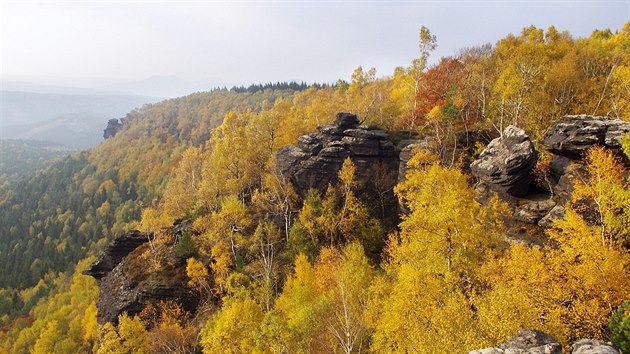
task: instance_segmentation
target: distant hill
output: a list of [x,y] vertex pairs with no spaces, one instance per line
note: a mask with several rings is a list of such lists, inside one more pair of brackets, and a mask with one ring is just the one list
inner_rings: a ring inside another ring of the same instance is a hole
[[105,127],[108,119],[121,117],[134,108],[141,107],[145,104],[157,102],[159,98],[133,95],[77,94],[39,93],[14,91],[2,91],[2,100],[1,104],[2,116],[1,132],[3,138],[8,139],[12,138],[42,140],[48,140],[75,148],[86,148],[96,145],[101,141],[102,131]]
[[22,177],[31,174],[68,155],[72,150],[55,143],[30,140],[16,140],[2,139],[0,142],[0,189],[5,185]]
[[53,119],[24,126],[6,128],[4,134],[12,138],[34,140],[42,141],[47,140],[54,143],[61,144],[68,148],[75,149],[85,149],[95,146],[103,140],[103,131],[107,125],[107,121],[113,116],[97,113],[86,112],[65,114]]

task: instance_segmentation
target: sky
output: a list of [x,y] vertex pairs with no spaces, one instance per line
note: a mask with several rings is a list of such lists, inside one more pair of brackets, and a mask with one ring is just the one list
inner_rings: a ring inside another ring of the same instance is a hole
[[418,29],[424,24],[437,38],[438,47],[430,59],[435,63],[439,57],[455,54],[461,48],[495,42],[509,33],[518,34],[522,28],[533,25],[543,29],[553,25],[560,30],[567,30],[575,36],[587,36],[595,29],[619,30],[630,18],[630,0],[604,1],[514,1],[506,0],[484,1],[163,1],[85,0],[49,1],[2,0],[2,77],[67,86],[101,86],[109,83],[141,80],[154,76],[175,76],[191,82],[202,82],[210,85],[241,84],[276,81],[334,82],[338,79],[349,79],[353,70],[359,66],[376,68],[379,76],[391,74],[396,66],[407,66],[418,54]]

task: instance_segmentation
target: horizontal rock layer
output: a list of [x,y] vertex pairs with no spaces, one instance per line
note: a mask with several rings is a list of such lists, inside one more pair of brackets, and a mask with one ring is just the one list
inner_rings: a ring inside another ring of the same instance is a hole
[[312,187],[323,193],[328,185],[335,182],[344,160],[349,156],[356,167],[356,176],[364,182],[368,179],[372,171],[379,167],[395,173],[398,169],[398,158],[388,133],[382,130],[373,130],[360,126],[357,118],[354,114],[346,113],[338,113],[333,124],[319,127],[318,132],[302,136],[298,139],[297,144],[285,147],[277,153],[277,164],[282,174],[290,179],[303,196]]
[[488,183],[493,189],[516,196],[522,196],[526,195],[533,180],[532,172],[536,164],[538,158],[534,147],[527,134],[521,129],[514,126],[508,126],[504,131],[503,136],[492,140],[479,156],[471,165],[472,174],[483,181]]
[[619,149],[621,146],[619,139],[630,131],[630,123],[622,121],[618,119],[609,119],[605,117],[582,115],[575,116],[564,116],[560,118],[559,123],[550,129],[545,136],[542,143],[545,148],[555,154],[572,158],[579,158],[583,157],[586,151],[593,146],[597,145],[615,149]]

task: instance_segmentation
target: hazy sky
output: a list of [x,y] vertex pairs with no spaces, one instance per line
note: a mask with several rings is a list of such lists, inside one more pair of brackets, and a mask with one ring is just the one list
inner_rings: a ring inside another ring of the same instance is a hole
[[630,0],[606,1],[366,1],[110,1],[18,1],[2,0],[2,77],[45,80],[51,83],[75,84],[143,79],[156,75],[174,75],[190,81],[225,83],[244,83],[289,80],[332,82],[339,78],[348,79],[356,66],[376,67],[379,75],[389,75],[396,66],[407,65],[417,54],[418,28],[426,25],[437,37],[438,47],[432,59],[454,54],[459,48],[491,42],[530,25],[545,28],[553,24],[560,30],[569,30],[574,36],[587,36],[596,28],[620,29],[630,18]]

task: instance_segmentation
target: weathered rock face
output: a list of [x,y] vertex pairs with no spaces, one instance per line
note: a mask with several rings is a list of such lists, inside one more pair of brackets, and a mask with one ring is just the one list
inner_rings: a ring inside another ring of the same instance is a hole
[[[173,301],[189,312],[194,312],[199,303],[199,294],[186,286],[187,278],[184,263],[176,266],[169,266],[164,270],[149,275],[136,276],[137,269],[132,269],[138,265],[131,266],[124,261],[116,267],[100,281],[100,293],[97,305],[98,311],[98,321],[101,325],[107,322],[118,323],[118,316],[125,312],[131,315],[139,314],[149,303],[157,307],[160,301]],[[145,251],[147,247],[142,247],[137,249]],[[131,254],[138,257],[139,253],[135,252]]]
[[521,130],[511,126],[506,129],[502,138],[494,139],[471,166],[472,174],[478,177],[481,182],[477,184],[476,188],[480,195],[479,201],[485,202],[497,192],[513,211],[513,222],[536,225],[546,228],[553,226],[553,221],[563,217],[566,203],[570,201],[573,191],[573,186],[576,181],[583,181],[589,178],[584,159],[584,152],[596,144],[615,151],[620,149],[621,145],[618,139],[630,131],[630,123],[599,117],[582,115],[561,117],[557,125],[550,129],[542,143],[551,153],[556,154],[549,166],[549,173],[534,182],[532,172],[537,160],[536,153],[526,134]]
[[338,113],[333,124],[319,127],[318,132],[302,136],[298,140],[297,144],[285,147],[277,153],[277,164],[282,174],[289,177],[302,196],[311,188],[324,192],[329,183],[334,183],[344,161],[347,157],[351,158],[356,167],[356,176],[364,182],[368,182],[378,169],[394,173],[391,183],[392,187],[396,180],[396,172],[398,168],[398,157],[388,134],[382,130],[371,130],[360,126],[356,115],[348,113]]
[[547,216],[556,205],[556,201],[551,197],[544,195],[534,196],[524,204],[518,206],[514,213],[514,218],[522,222],[530,224],[537,224],[542,219]]
[[[562,346],[552,337],[542,332],[531,329],[522,329],[507,341],[494,348],[489,348],[471,351],[467,354],[562,354]],[[619,354],[619,352],[610,342],[606,342],[590,339],[581,339],[571,345],[571,354]]]
[[571,349],[571,354],[619,354],[619,351],[609,342],[605,342],[597,340],[589,339],[582,339],[572,344]]
[[107,247],[103,255],[84,272],[84,274],[89,275],[98,280],[101,279],[109,273],[131,252],[144,243],[148,242],[150,235],[133,230],[115,239],[112,244]]
[[469,354],[553,354],[562,354],[562,346],[552,337],[542,332],[531,329],[522,329],[517,334],[510,338],[507,342],[503,343],[496,347],[470,351]]
[[116,135],[117,132],[121,130],[123,126],[122,122],[115,118],[109,120],[107,126],[104,131],[103,138],[107,139]]
[[555,154],[572,158],[579,158],[583,157],[586,150],[595,145],[605,146],[614,149],[619,149],[621,145],[619,139],[630,131],[630,123],[615,119],[609,119],[605,117],[582,115],[577,116],[565,116],[560,119],[560,122],[549,131],[544,138],[543,142],[543,146],[551,152]]
[[556,205],[545,216],[538,221],[538,225],[542,227],[548,228],[553,226],[554,221],[560,219],[564,216],[566,210],[564,206],[562,205]]
[[514,126],[508,126],[504,131],[503,136],[492,140],[480,155],[471,165],[472,174],[490,185],[493,189],[510,194],[514,196],[522,196],[526,195],[533,180],[532,172],[536,164],[538,158],[533,145],[527,134],[521,129]]
[[[157,256],[161,266],[158,271],[151,271],[149,266],[152,260],[145,253],[151,249],[148,243],[150,235],[132,231],[115,240],[106,251],[85,273],[96,278],[100,286],[99,300],[97,304],[98,312],[98,323],[103,324],[109,322],[117,324],[119,315],[126,312],[130,315],[138,314],[149,304],[156,306],[162,301],[173,301],[189,312],[194,312],[199,302],[199,294],[187,286],[187,280],[185,260],[171,251],[161,253]],[[179,222],[174,225],[171,234],[181,233],[183,223]]]

